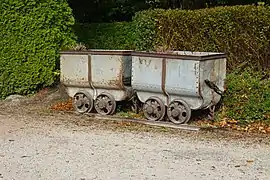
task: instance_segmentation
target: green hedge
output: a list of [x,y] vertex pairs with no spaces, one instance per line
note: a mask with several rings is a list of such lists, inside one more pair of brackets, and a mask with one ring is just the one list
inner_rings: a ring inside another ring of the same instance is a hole
[[150,51],[155,50],[155,46],[157,42],[158,36],[158,32],[159,28],[157,27],[159,15],[165,12],[165,10],[159,9],[155,10],[147,10],[136,13],[133,19],[135,35],[134,34],[135,40],[135,44],[136,50],[145,51]]
[[219,110],[219,117],[239,120],[243,122],[255,120],[268,120],[270,123],[270,83],[269,79],[270,73],[270,6],[234,6],[232,7],[221,7],[191,11],[192,10],[165,10],[159,9],[143,11],[136,14],[133,20],[136,28],[135,31],[136,49],[140,50],[155,51],[178,50],[221,52],[225,52],[228,56],[228,60],[226,85],[228,87],[223,100],[222,109]]
[[270,50],[270,6],[234,6],[232,7],[221,7],[206,9],[192,11],[190,10],[164,10],[158,9],[145,11],[137,13],[134,19],[134,23],[136,24],[136,48],[140,50],[156,50],[160,51],[171,50],[211,51],[212,52],[225,52],[228,56],[228,70],[231,70],[244,63],[251,65],[257,68],[269,68]]
[[77,37],[78,35],[78,40],[82,43],[89,49],[135,49],[134,42],[134,36],[135,32],[134,31],[134,27],[132,22],[115,22],[113,23],[104,23],[82,24],[76,24],[74,27]]
[[233,72],[227,75],[227,90],[224,97],[223,102],[223,108],[220,109],[220,118],[227,118],[239,120],[242,122],[247,122],[257,120],[267,120],[270,124],[270,83],[269,76],[266,74],[263,75],[261,72],[255,72],[249,69],[242,72]]
[[74,23],[72,12],[67,3],[66,0],[44,0],[40,1],[36,0],[1,0],[0,7],[0,38],[1,36],[0,45],[0,98],[4,98],[8,95],[16,93],[21,94],[28,94],[34,92],[38,89],[53,84],[55,80],[56,74],[57,64],[59,64],[59,50],[75,43],[75,36],[73,33],[71,28]]

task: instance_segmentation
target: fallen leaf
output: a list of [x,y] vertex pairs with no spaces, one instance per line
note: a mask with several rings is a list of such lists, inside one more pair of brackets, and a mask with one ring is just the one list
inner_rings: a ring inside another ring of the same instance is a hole
[[249,163],[253,163],[255,161],[253,160],[248,160],[245,162]]

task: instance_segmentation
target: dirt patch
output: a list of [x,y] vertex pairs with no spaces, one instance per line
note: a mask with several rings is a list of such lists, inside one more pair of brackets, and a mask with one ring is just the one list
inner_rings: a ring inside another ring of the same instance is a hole
[[230,129],[208,127],[204,127],[202,131],[196,132],[192,132],[186,131],[167,128],[156,127],[139,124],[135,123],[125,122],[120,122],[105,120],[95,120],[88,116],[84,115],[80,115],[72,111],[72,104],[70,104],[70,99],[67,95],[62,88],[49,88],[43,90],[36,94],[28,97],[23,98],[18,101],[14,102],[10,101],[0,101],[0,115],[27,116],[36,118],[29,118],[38,122],[40,116],[44,117],[48,117],[52,123],[59,124],[72,124],[78,126],[89,126],[94,128],[107,129],[118,131],[146,132],[161,133],[165,135],[173,135],[183,137],[192,137],[198,139],[213,139],[230,141],[233,140],[248,140],[254,142],[269,143],[270,137],[268,134],[263,134],[251,132],[241,132]]

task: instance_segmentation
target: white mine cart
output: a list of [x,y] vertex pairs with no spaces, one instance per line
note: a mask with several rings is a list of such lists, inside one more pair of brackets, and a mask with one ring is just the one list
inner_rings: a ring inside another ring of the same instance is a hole
[[69,51],[61,52],[60,64],[61,72],[61,82],[66,88],[68,95],[73,98],[73,103],[75,110],[81,113],[85,113],[90,112],[94,107],[97,112],[103,115],[109,115],[114,113],[116,109],[116,102],[130,99],[133,93],[131,86],[131,64],[132,62],[131,51],[125,51],[93,50],[86,51]]
[[176,51],[164,53],[134,52],[132,54],[132,87],[136,92],[139,99],[143,104],[143,112],[147,119],[155,121],[162,120],[167,114],[167,118],[172,122],[176,124],[181,124],[186,123],[190,120],[192,110],[205,109],[216,105],[220,100],[221,94],[224,90],[224,83],[226,72],[226,58],[225,54],[219,53],[197,52]]

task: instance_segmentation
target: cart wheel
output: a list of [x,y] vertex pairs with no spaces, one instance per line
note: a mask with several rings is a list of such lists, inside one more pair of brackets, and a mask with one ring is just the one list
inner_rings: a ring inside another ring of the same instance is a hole
[[181,124],[186,123],[190,120],[191,114],[191,110],[187,103],[185,101],[181,100],[173,100],[169,105],[167,109],[167,115],[170,121],[176,124]]
[[132,112],[138,114],[139,112],[139,110],[140,106],[139,108],[140,104],[138,98],[137,99],[136,97],[132,99],[131,108]]
[[147,119],[151,121],[155,121],[162,120],[164,117],[166,112],[166,108],[164,104],[159,98],[155,97],[150,97],[143,105],[143,111],[144,115]]
[[79,92],[75,94],[73,98],[73,102],[72,103],[74,108],[77,112],[82,113],[80,114],[86,113],[91,111],[93,107],[93,100],[90,94],[89,94],[85,92]]
[[107,93],[103,93],[99,95],[98,95],[94,103],[95,108],[98,113],[102,115],[110,115],[114,113],[115,113],[116,107],[116,102],[113,96]]

